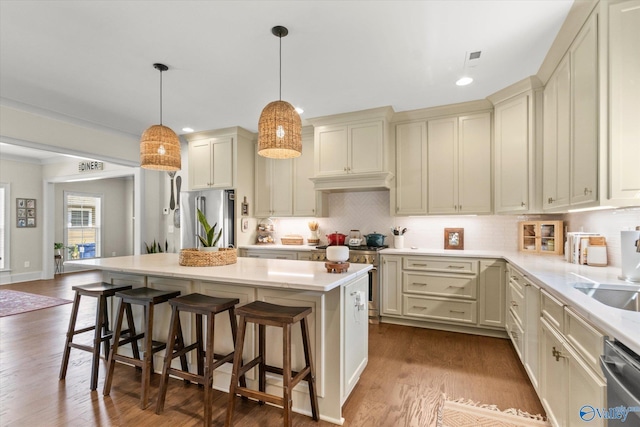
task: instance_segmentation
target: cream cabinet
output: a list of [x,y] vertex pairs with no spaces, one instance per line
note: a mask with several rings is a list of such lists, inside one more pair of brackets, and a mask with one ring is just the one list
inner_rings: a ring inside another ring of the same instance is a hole
[[540,288],[529,280],[513,266],[508,265],[506,272],[506,303],[507,319],[506,326],[507,332],[525,368],[534,388],[538,391],[539,383],[539,335],[540,301]]
[[382,255],[380,271],[381,303],[382,322],[433,327],[436,323],[443,329],[471,332],[483,331],[491,335],[504,329],[505,315],[505,288],[504,261],[491,259],[481,260],[470,258],[427,256],[418,255],[412,256]]
[[527,79],[509,88],[505,89],[506,93],[500,93],[491,97],[495,105],[494,157],[495,169],[494,177],[495,185],[495,213],[511,213],[535,211],[537,207],[536,196],[536,182],[537,176],[536,149],[539,123],[541,122],[540,107],[541,88],[538,79]]
[[565,210],[570,207],[593,204],[598,201],[598,182],[599,142],[598,127],[600,110],[598,60],[598,15],[594,13],[584,25],[548,82],[544,92],[543,196],[543,209],[549,211]]
[[428,214],[477,213],[491,213],[491,113],[478,114],[427,121],[427,192],[428,196],[427,209]]
[[609,173],[611,198],[626,200],[635,198],[636,204],[640,193],[640,168],[637,163],[640,156],[640,86],[638,80],[640,73],[640,55],[638,55],[638,40],[640,40],[640,0],[618,2],[609,6],[609,104],[610,108],[609,115],[610,136],[609,145],[610,166]]
[[351,124],[322,126],[315,129],[315,176],[327,176],[379,172],[383,172],[384,164],[384,139],[385,126],[382,120],[375,121]]
[[381,257],[380,280],[380,295],[381,313],[384,315],[402,315],[402,256],[385,255]]
[[395,215],[423,215],[427,213],[427,132],[426,121],[417,122],[405,123],[396,125],[396,138],[395,142],[396,152],[396,183],[395,192],[396,198]]
[[271,159],[261,156],[255,153],[255,217],[283,216],[292,216],[293,212],[293,159]]
[[314,175],[314,153],[313,128],[311,126],[303,128],[302,139],[302,155],[293,159],[293,216],[303,216],[307,217],[320,216],[326,216],[328,207],[327,198],[326,193],[315,191],[313,182],[309,179]]
[[[606,384],[597,362],[598,356],[602,353],[603,334],[569,308],[546,292],[541,291],[540,346],[540,380],[539,395],[550,422],[555,426],[569,426],[580,425],[586,421],[580,418],[581,408],[588,405],[594,408],[606,408]],[[588,423],[598,426],[604,426],[606,421],[596,416]]]
[[542,203],[543,209],[556,208],[563,208],[569,206],[570,200],[569,194],[571,170],[569,166],[571,157],[571,135],[570,118],[571,110],[569,58],[565,57],[559,65],[544,89],[543,112],[544,133],[543,144],[543,199]]
[[479,325],[493,327],[501,328],[505,326],[505,288],[505,265],[504,261],[498,260],[480,260],[479,271],[479,291],[478,301],[480,302],[479,309],[479,317],[478,321]]
[[234,141],[232,137],[220,137],[200,140],[189,141],[189,180],[191,189],[195,190],[221,188],[234,188],[234,149],[233,145]]

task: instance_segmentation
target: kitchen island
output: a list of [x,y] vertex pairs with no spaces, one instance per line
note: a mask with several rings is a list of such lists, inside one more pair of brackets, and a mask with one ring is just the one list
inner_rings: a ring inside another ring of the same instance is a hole
[[[340,409],[356,384],[368,361],[368,271],[372,267],[367,264],[352,264],[347,272],[340,274],[328,273],[323,262],[243,258],[239,257],[235,264],[212,267],[187,267],[178,265],[178,254],[154,254],[74,261],[67,261],[66,264],[103,271],[103,281],[116,284],[130,284],[135,287],[146,286],[157,289],[181,291],[182,295],[197,293],[228,298],[238,298],[241,305],[258,300],[284,305],[313,307],[313,311],[309,319],[312,352],[316,368],[318,398],[321,419],[337,424],[344,423]],[[228,318],[221,316],[216,321],[215,347],[218,354],[232,351],[233,346]],[[281,332],[275,328],[267,328],[267,341],[275,344],[267,347],[268,364],[282,366]],[[156,307],[155,314],[154,339],[165,341],[168,333],[170,310],[167,304]],[[294,390],[293,403],[294,411],[306,414],[311,413],[306,382],[300,382]],[[305,364],[299,328],[293,328],[292,365],[294,370],[298,370]],[[226,364],[214,372],[214,388],[228,392],[232,364]],[[248,360],[255,356],[257,336],[251,328],[246,335],[243,359]],[[194,319],[186,315],[181,318],[186,340],[191,343],[195,336]],[[281,394],[281,377],[267,375],[267,393]],[[255,369],[247,373],[248,386],[257,389]],[[163,352],[155,354],[154,365],[158,373],[162,366]],[[195,371],[195,360],[189,359],[190,369]],[[134,311],[134,315],[140,322],[142,313]]]

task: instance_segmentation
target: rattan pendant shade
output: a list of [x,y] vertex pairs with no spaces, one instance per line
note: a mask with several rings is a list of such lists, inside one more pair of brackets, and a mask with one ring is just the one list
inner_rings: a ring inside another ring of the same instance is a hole
[[302,142],[301,138],[302,128],[300,116],[291,104],[281,99],[282,74],[281,45],[282,38],[288,34],[288,30],[284,27],[280,26],[272,27],[272,34],[280,38],[280,99],[270,103],[263,109],[259,119],[258,128],[258,154],[264,157],[278,159],[294,158],[300,156],[302,152]]
[[154,68],[160,71],[160,124],[149,127],[142,135],[140,143],[140,157],[141,167],[146,169],[166,171],[177,171],[181,169],[181,157],[180,142],[176,133],[168,127],[162,125],[162,72],[168,70],[167,65],[157,63],[153,64]]
[[301,130],[301,120],[299,115],[293,106],[287,102],[279,100],[269,103],[263,110],[260,116],[258,127],[258,154],[265,157],[279,159],[294,158],[300,156],[302,151]]
[[174,131],[167,127],[162,125],[153,125],[144,132],[141,138],[140,147],[140,155],[141,167],[154,170],[171,171],[177,171],[181,169],[181,163],[180,142],[178,137]]

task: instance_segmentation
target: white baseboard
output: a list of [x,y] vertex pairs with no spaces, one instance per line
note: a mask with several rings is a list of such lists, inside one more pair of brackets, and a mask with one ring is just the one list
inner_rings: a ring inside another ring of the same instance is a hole
[[37,271],[33,272],[14,274],[4,274],[0,275],[0,285],[4,285],[9,284],[29,281],[38,280],[42,279],[43,271]]

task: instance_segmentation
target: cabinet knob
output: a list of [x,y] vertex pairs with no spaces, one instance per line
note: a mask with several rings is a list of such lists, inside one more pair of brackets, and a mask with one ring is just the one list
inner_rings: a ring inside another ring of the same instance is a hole
[[512,300],[511,302],[511,306],[516,307],[518,306],[517,302]]
[[585,196],[592,193],[592,191],[585,187],[584,192],[584,194]]
[[555,200],[551,197],[549,197],[548,200],[548,204],[552,204]]
[[526,207],[526,203],[525,202],[521,202],[521,207]]

